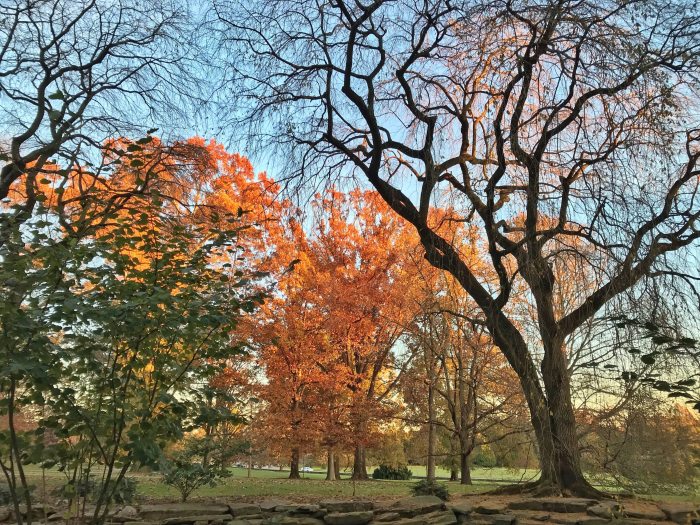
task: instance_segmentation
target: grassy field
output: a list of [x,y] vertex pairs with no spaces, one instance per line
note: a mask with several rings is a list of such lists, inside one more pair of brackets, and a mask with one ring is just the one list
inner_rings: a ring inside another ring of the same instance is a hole
[[[410,486],[414,481],[400,481],[376,480],[354,483],[347,479],[350,473],[341,473],[343,479],[336,483],[325,482],[325,472],[303,472],[301,480],[288,480],[288,471],[261,470],[253,469],[249,478],[247,468],[231,468],[232,476],[215,487],[204,487],[197,491],[193,498],[230,497],[283,497],[310,498],[362,496],[375,498],[404,496],[410,494]],[[450,492],[455,495],[483,492],[495,486],[494,481],[486,480],[506,480],[513,482],[536,475],[536,472],[515,472],[510,470],[497,468],[498,469],[473,469],[472,474],[477,481],[471,486],[464,486],[454,482],[448,482]],[[158,473],[133,472],[128,475],[138,480],[137,490],[139,498],[146,500],[168,500],[177,499],[178,495],[176,490],[163,484]],[[47,494],[67,481],[63,473],[53,470],[42,471],[29,466],[27,472],[31,483],[35,485],[37,494],[41,494],[45,488]],[[415,467],[410,468],[415,476],[425,476],[425,467]],[[438,476],[449,476],[449,472],[438,470]]]
[[[325,472],[303,473],[304,478],[299,480],[289,480],[287,471],[252,470],[250,479],[246,468],[231,468],[232,476],[216,487],[203,487],[192,496],[191,500],[208,499],[279,497],[299,501],[312,501],[332,497],[366,497],[374,499],[393,498],[409,495],[412,481],[394,481],[376,480],[354,483],[347,479],[348,474],[344,473],[345,479],[337,482],[325,482]],[[537,475],[536,471],[517,471],[501,468],[486,469],[476,468],[472,470],[474,485],[461,485],[456,482],[446,482],[451,495],[456,496],[485,492],[504,482],[512,483],[527,480]],[[171,501],[179,499],[176,490],[163,484],[158,474],[139,472],[134,472],[129,476],[138,479],[137,496],[138,501]],[[36,488],[35,494],[40,498],[44,488],[48,493],[65,482],[65,477],[62,473],[52,470],[43,471],[29,466],[28,476]],[[700,502],[699,490],[695,495],[687,496],[666,495],[662,494],[644,496],[651,499]],[[425,476],[425,468],[412,466],[413,476]],[[437,476],[448,476],[450,472],[439,470]]]

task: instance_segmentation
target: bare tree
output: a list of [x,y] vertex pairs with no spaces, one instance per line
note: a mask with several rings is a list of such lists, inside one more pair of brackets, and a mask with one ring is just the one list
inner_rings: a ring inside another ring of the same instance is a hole
[[[92,173],[94,178],[107,178],[110,166],[104,165],[100,150],[108,139],[132,133],[144,134],[157,110],[178,115],[176,97],[180,92],[194,96],[196,91],[187,71],[191,61],[184,55],[191,51],[184,25],[187,13],[177,0],[158,0],[146,3],[129,0],[12,0],[0,4],[0,120],[4,128],[0,143],[0,200],[12,195],[15,207],[0,216],[0,227],[21,222],[32,214],[37,202],[35,184],[40,175],[57,168],[69,170],[79,165]],[[13,187],[20,185],[21,192],[10,193]]]
[[[696,2],[661,0],[507,0],[454,2],[450,0],[299,1],[218,1],[213,12],[215,20],[232,74],[230,81],[254,138],[285,151],[298,182],[329,175],[356,175],[373,186],[386,202],[418,231],[429,262],[452,274],[482,310],[489,332],[517,374],[529,406],[542,469],[541,479],[528,488],[543,492],[589,495],[599,494],[585,479],[581,468],[565,341],[614,297],[636,285],[642,278],[676,271],[673,255],[698,239],[698,141],[694,95],[698,64],[700,18]],[[468,259],[436,230],[434,210],[438,208],[479,228],[496,280],[481,281]],[[563,312],[555,312],[554,297],[563,280],[584,286],[573,272],[559,279],[552,268],[558,258],[573,249],[598,280]],[[536,339],[529,336],[507,310],[514,291],[521,288],[533,302],[537,318]]]

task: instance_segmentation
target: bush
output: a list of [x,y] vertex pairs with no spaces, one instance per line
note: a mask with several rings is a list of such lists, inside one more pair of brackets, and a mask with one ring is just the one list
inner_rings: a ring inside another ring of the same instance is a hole
[[[88,498],[93,501],[97,499],[102,490],[102,483],[97,483],[94,479],[95,476],[91,474],[90,476],[84,476],[75,481],[69,481],[63,485],[56,488],[52,493],[59,498],[72,500],[77,497]],[[131,503],[135,500],[137,480],[129,477],[123,477],[115,487],[116,479],[108,480],[107,493],[111,493],[110,503],[125,504]]]
[[[190,494],[199,488],[205,486],[215,487],[222,479],[231,476],[221,456],[214,454],[214,443],[209,439],[190,438],[185,440],[182,449],[169,458],[164,459],[161,466],[162,472],[162,479],[164,483],[177,489],[180,493],[182,502],[186,501]],[[204,460],[205,456],[209,460]]]
[[396,480],[410,480],[412,477],[412,471],[405,466],[393,467],[386,465],[381,465],[375,469],[372,475],[373,479]]
[[119,504],[129,504],[134,501],[136,494],[136,489],[138,481],[134,478],[124,477],[119,482],[114,489],[115,480],[110,480],[108,483],[108,491],[112,493],[111,502]]
[[9,505],[12,501],[10,490],[9,486],[5,483],[0,483],[0,505]]
[[94,473],[89,475],[85,474],[75,480],[71,480],[56,488],[52,493],[57,497],[72,500],[78,497],[84,498],[95,493],[96,485]]
[[424,479],[414,484],[411,489],[414,496],[431,495],[435,496],[445,501],[449,499],[449,493],[446,485]]
[[488,445],[483,445],[477,449],[473,459],[473,464],[480,467],[487,468],[492,468],[497,466],[498,462],[494,452]]

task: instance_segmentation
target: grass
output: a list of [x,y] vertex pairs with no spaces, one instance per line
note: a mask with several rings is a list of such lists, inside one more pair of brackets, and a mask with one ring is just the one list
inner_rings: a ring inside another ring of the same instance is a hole
[[[394,498],[410,495],[410,489],[415,480],[405,481],[374,480],[354,483],[347,479],[347,472],[343,480],[336,482],[326,482],[323,472],[303,472],[304,479],[289,481],[287,471],[252,470],[250,479],[246,468],[231,468],[232,476],[215,487],[202,487],[190,499],[208,499],[280,497],[298,501],[314,501],[326,498],[365,497],[373,499]],[[455,497],[489,491],[500,483],[512,483],[532,478],[537,474],[535,470],[523,471],[500,468],[484,469],[475,467],[472,471],[474,485],[461,485],[457,482],[445,482],[451,495]],[[178,491],[163,484],[158,473],[134,472],[129,475],[137,479],[137,497],[139,501],[175,501],[179,499]],[[42,471],[29,465],[27,472],[30,482],[36,486],[36,496],[40,498],[45,486],[47,493],[65,483],[66,479],[63,473],[53,470]],[[644,496],[650,499],[670,501],[688,501],[700,504],[700,497],[697,493],[689,496],[659,494]],[[414,476],[425,476],[425,467],[411,466]],[[448,477],[450,472],[438,469],[437,476]]]

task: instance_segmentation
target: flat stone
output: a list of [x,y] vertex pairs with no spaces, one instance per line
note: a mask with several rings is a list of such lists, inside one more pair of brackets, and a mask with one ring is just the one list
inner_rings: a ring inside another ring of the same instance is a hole
[[450,510],[446,510],[442,511],[438,511],[423,515],[421,518],[426,519],[429,525],[456,525],[458,521],[456,514]]
[[161,525],[161,521],[131,521],[129,522],[124,522],[123,525]]
[[[56,509],[53,507],[48,505],[36,504],[31,507],[32,518],[43,519],[44,515],[49,516],[56,513]],[[20,505],[20,512],[23,518],[27,518],[27,509],[26,505]]]
[[227,522],[227,525],[259,525],[263,520],[262,518],[258,519],[252,519],[247,517],[244,519],[235,519],[229,522]]
[[682,524],[690,522],[694,518],[700,518],[700,509],[695,505],[688,503],[664,503],[659,505],[659,507],[664,513],[669,520]]
[[374,521],[379,522],[390,522],[395,521],[400,519],[401,515],[396,512],[384,512],[374,517]]
[[489,515],[490,522],[494,525],[514,525],[517,521],[517,517],[513,515],[509,514],[493,514]]
[[[64,521],[64,516],[60,513],[56,513],[47,517],[47,521],[50,522],[59,522]],[[0,521],[5,521],[1,519],[0,519]]]
[[150,521],[156,521],[185,516],[191,517],[196,516],[224,514],[228,514],[229,510],[229,506],[224,504],[218,504],[214,503],[208,504],[186,503],[172,503],[168,504],[152,504],[142,505],[140,509],[140,515],[143,520]]
[[266,499],[259,503],[260,509],[265,512],[270,512],[274,511],[276,507],[285,505],[289,505],[293,504],[288,500],[276,499]]
[[322,520],[308,516],[293,516],[281,514],[273,516],[262,521],[262,525],[323,525],[324,523]]
[[230,514],[212,514],[210,515],[203,515],[181,516],[166,519],[162,520],[162,525],[182,525],[199,521],[209,523],[221,522],[234,520]]
[[625,516],[632,518],[654,521],[665,521],[667,518],[666,514],[656,506],[651,506],[643,507],[635,505],[636,506],[631,506],[625,505],[623,509]]
[[576,525],[605,525],[611,523],[617,523],[617,521],[612,521],[608,518],[597,516],[586,516],[580,518],[576,520]]
[[490,502],[485,502],[485,503],[478,505],[473,509],[475,513],[479,514],[490,515],[499,515],[504,514],[504,510],[503,506]]
[[445,503],[439,498],[435,496],[416,496],[401,499],[397,501],[392,505],[392,509],[403,516],[412,517],[427,513],[445,509]]
[[244,503],[233,503],[228,505],[230,514],[235,517],[253,515],[259,515],[261,511],[261,507],[259,505]]
[[108,517],[111,521],[120,522],[132,522],[141,521],[138,511],[135,507],[128,505],[119,509]]
[[343,512],[332,512],[327,514],[323,519],[329,525],[365,525],[373,519],[373,513],[370,509],[369,511]]
[[0,522],[3,522],[9,520],[9,519],[13,514],[12,510],[8,507],[0,507]]
[[621,516],[622,508],[620,504],[614,501],[603,501],[589,507],[586,510],[589,515],[607,519],[613,519]]
[[447,504],[447,508],[453,512],[457,515],[467,515],[471,514],[472,510],[472,505],[467,502],[455,502]]
[[341,513],[350,512],[369,511],[373,510],[374,506],[373,502],[369,501],[338,500],[337,500],[329,500],[320,502],[320,507],[325,508],[330,513]]
[[545,498],[534,498],[511,502],[507,507],[512,510],[525,510],[542,511],[562,513],[585,513],[589,507],[596,505],[599,501],[585,498],[570,498],[549,497]]
[[390,523],[393,525],[428,525],[428,522],[421,516],[419,517],[401,519],[401,520]]
[[317,512],[321,509],[319,505],[307,504],[283,504],[275,507],[275,512],[284,512],[294,514],[312,514]]

